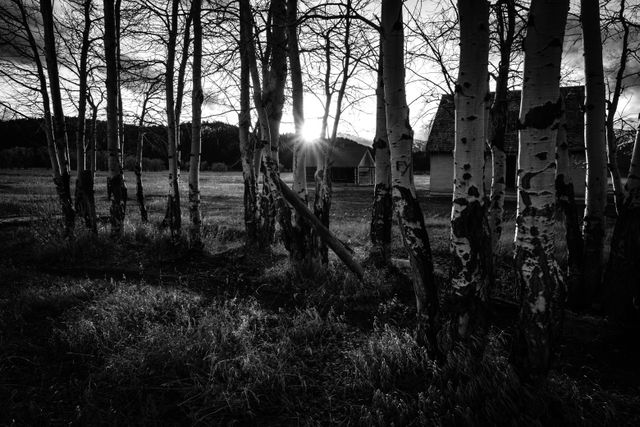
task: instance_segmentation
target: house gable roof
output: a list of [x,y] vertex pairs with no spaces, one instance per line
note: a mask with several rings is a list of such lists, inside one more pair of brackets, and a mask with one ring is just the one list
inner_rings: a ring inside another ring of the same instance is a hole
[[369,150],[366,150],[360,161],[358,165],[358,167],[375,167],[375,162]]
[[[452,152],[454,148],[454,103],[452,95],[448,94],[442,96],[436,115],[433,122],[427,143],[427,151],[434,153]],[[584,95],[584,86],[560,87],[560,91],[564,98],[567,129],[567,142],[571,151],[584,151],[584,116],[582,110]],[[518,150],[518,133],[517,129],[520,105],[521,90],[508,92],[508,107],[507,128],[505,136],[505,153],[510,154],[516,154]],[[494,92],[489,95],[493,98]]]

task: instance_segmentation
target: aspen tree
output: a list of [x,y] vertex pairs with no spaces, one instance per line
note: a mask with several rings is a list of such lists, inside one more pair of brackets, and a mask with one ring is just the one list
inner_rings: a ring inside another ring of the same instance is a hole
[[556,198],[555,189],[555,148],[561,108],[559,81],[563,39],[569,4],[569,0],[532,0],[527,23],[527,33],[524,43],[524,76],[519,121],[518,196],[515,243],[515,266],[521,293],[521,298],[518,333],[515,339],[514,360],[521,373],[536,376],[545,374],[549,367],[554,341],[559,333],[564,285],[555,256],[553,229]]
[[19,16],[17,19],[25,32],[31,55],[35,64],[39,83],[38,89],[42,99],[43,110],[44,114],[44,131],[47,143],[47,148],[52,169],[53,181],[60,204],[62,213],[65,221],[65,227],[67,232],[71,232],[75,219],[69,186],[65,186],[63,163],[64,149],[58,149],[62,141],[57,141],[53,129],[53,119],[51,111],[51,105],[49,93],[49,85],[45,69],[40,57],[39,47],[32,32],[25,7],[22,1],[15,2],[19,12]]
[[376,95],[376,130],[373,145],[375,152],[375,182],[370,233],[372,245],[371,255],[376,265],[381,266],[389,265],[391,256],[390,252],[392,229],[393,210],[391,192],[391,167],[386,124],[386,111],[384,93],[383,62],[383,38],[381,34],[380,40]]
[[48,83],[51,99],[51,103],[53,111],[52,119],[53,131],[53,135],[58,151],[58,156],[60,164],[60,189],[64,215],[66,228],[69,232],[73,229],[75,218],[75,213],[71,204],[69,147],[62,100],[54,31],[53,12],[51,0],[40,0],[40,8],[43,24],[45,59],[47,64],[46,71],[49,78]]
[[585,137],[587,168],[586,173],[586,188],[583,232],[584,242],[584,284],[580,306],[588,304],[601,283],[603,270],[603,252],[605,229],[605,211],[607,199],[607,156],[606,152],[605,103],[605,92],[599,10],[599,4],[597,0],[581,0],[581,19],[583,34],[585,78],[586,82],[585,117]]
[[110,210],[111,233],[115,236],[123,235],[123,224],[125,216],[126,200],[126,190],[122,165],[120,161],[120,145],[118,121],[118,78],[116,52],[116,42],[115,9],[113,0],[104,0],[104,40],[106,71],[107,117],[107,129],[108,165],[111,189],[113,195]]
[[256,170],[254,157],[257,150],[254,145],[254,140],[250,134],[251,115],[250,110],[250,97],[251,83],[250,79],[251,53],[254,48],[252,31],[251,12],[248,0],[239,0],[240,18],[240,62],[241,66],[240,75],[240,100],[239,125],[239,139],[244,187],[244,218],[246,234],[246,241],[249,246],[258,244],[258,228],[259,220],[258,216],[256,175],[260,170]]
[[86,227],[97,233],[97,219],[95,215],[95,206],[93,173],[87,166],[86,121],[87,93],[87,78],[88,72],[87,67],[90,44],[91,17],[90,15],[92,4],[92,0],[85,0],[83,3],[83,14],[84,20],[83,24],[79,73],[78,120],[76,132],[76,162],[77,166],[76,185],[76,192],[75,196],[77,213],[84,218]]
[[192,128],[190,158],[189,173],[189,209],[191,221],[191,225],[189,230],[190,238],[190,244],[196,247],[202,246],[201,227],[200,200],[199,178],[201,145],[201,112],[203,97],[201,69],[202,65],[202,36],[201,13],[201,0],[192,0],[192,13],[194,32],[194,40],[192,72],[193,76],[192,103]]
[[516,19],[515,0],[505,0],[498,2],[495,6],[500,59],[496,81],[495,95],[490,112],[489,142],[492,155],[492,174],[490,200],[490,222],[492,244],[494,251],[501,235],[504,212],[504,202],[506,183],[506,163],[505,142],[508,114],[508,86],[512,52],[515,37]]
[[467,340],[474,331],[482,331],[484,327],[484,310],[488,292],[491,264],[490,232],[486,214],[484,182],[485,122],[485,102],[488,96],[489,4],[487,0],[458,0],[460,23],[460,63],[454,98],[455,110],[455,126],[453,204],[451,216],[451,253],[453,258],[450,275],[450,283],[444,288],[446,328],[443,332],[447,335],[448,341]]
[[392,183],[392,198],[404,244],[408,253],[413,275],[413,285],[416,298],[417,312],[417,338],[420,343],[428,343],[431,348],[435,348],[435,319],[438,305],[437,290],[433,275],[433,266],[428,236],[422,211],[416,197],[413,175],[412,155],[413,133],[409,123],[409,109],[406,101],[404,55],[404,31],[402,7],[402,0],[382,0],[382,12],[384,89],[386,108],[386,120],[390,151]]
[[165,79],[166,115],[167,115],[167,131],[169,174],[168,178],[169,190],[167,198],[167,209],[163,223],[164,225],[169,227],[172,235],[175,236],[179,234],[181,229],[181,215],[179,185],[179,181],[180,169],[178,161],[176,115],[174,93],[174,68],[178,27],[178,7],[181,0],[172,0],[171,6],[170,27],[168,37]]
[[617,220],[611,242],[610,256],[605,279],[604,294],[604,303],[606,312],[611,316],[620,320],[638,319],[638,302],[640,298],[640,115],[638,121],[635,141],[632,154],[631,163],[625,186],[625,197],[621,212]]
[[[295,130],[293,145],[293,190],[304,204],[308,203],[306,172],[306,163],[304,147],[305,142],[303,132],[305,118],[304,113],[304,91],[298,39],[298,0],[287,0],[287,11],[288,55],[290,68],[293,114]],[[312,249],[312,230],[299,211],[294,211],[291,225],[292,229],[290,254],[294,268],[300,273],[311,273],[317,268]]]

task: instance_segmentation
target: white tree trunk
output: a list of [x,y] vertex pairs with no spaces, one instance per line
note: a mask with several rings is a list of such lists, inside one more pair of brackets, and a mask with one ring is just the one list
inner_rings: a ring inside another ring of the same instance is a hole
[[60,191],[62,196],[63,210],[65,217],[65,224],[67,231],[71,232],[74,226],[75,216],[71,201],[69,148],[63,107],[62,102],[56,50],[56,42],[54,32],[53,13],[51,0],[40,0],[40,9],[43,23],[45,58],[47,66],[46,69],[49,79],[48,83],[53,111],[52,121],[53,125],[53,135],[55,143],[58,149],[58,156],[60,163]]
[[380,41],[376,96],[377,101],[376,108],[376,131],[373,143],[373,147],[375,151],[375,182],[370,235],[372,245],[371,254],[375,264],[380,267],[389,265],[391,258],[390,250],[392,231],[393,210],[391,192],[391,167],[389,147],[386,125],[386,110],[384,94],[383,61],[383,45],[384,41],[381,34]]
[[120,157],[120,147],[118,117],[118,78],[116,52],[116,39],[115,10],[113,0],[104,0],[104,18],[105,22],[104,39],[106,70],[107,116],[107,141],[109,156],[108,160],[110,183],[113,195],[110,211],[111,231],[112,235],[122,235],[126,203],[126,190]]
[[597,0],[581,0],[581,19],[583,31],[585,75],[586,85],[585,116],[585,137],[587,168],[584,221],[583,233],[584,237],[584,269],[583,305],[589,304],[601,282],[603,270],[603,252],[605,228],[605,211],[607,199],[607,166],[605,112],[605,91],[602,52],[602,42],[600,32],[599,5]]
[[203,100],[203,94],[201,78],[202,46],[201,5],[201,0],[192,0],[192,13],[194,32],[193,62],[192,67],[193,78],[192,85],[192,128],[190,158],[189,173],[189,210],[191,219],[190,234],[190,242],[192,246],[197,247],[202,246],[201,227],[200,198],[199,177],[201,146],[201,108]]
[[524,44],[524,80],[519,121],[518,195],[515,243],[515,264],[521,292],[521,302],[519,331],[516,341],[514,359],[522,374],[541,375],[548,370],[555,336],[559,329],[562,310],[563,281],[554,253],[554,216],[556,199],[555,188],[555,147],[562,102],[560,97],[559,82],[562,47],[569,0],[533,0],[529,13],[527,35]]
[[444,287],[446,314],[449,324],[446,333],[451,341],[461,340],[466,341],[473,332],[481,332],[484,328],[484,307],[488,293],[491,264],[491,254],[490,235],[486,213],[484,181],[484,160],[487,112],[485,108],[488,94],[489,5],[487,0],[458,0],[460,23],[460,65],[454,98],[455,108],[455,137],[454,160],[453,205],[451,216],[451,246],[452,260],[450,285]]
[[394,209],[397,215],[404,244],[409,256],[413,274],[413,285],[416,298],[418,322],[417,338],[420,343],[428,343],[435,350],[435,319],[438,305],[437,290],[433,275],[433,267],[427,231],[424,222],[424,218],[416,197],[413,175],[412,155],[413,133],[409,123],[409,109],[406,102],[405,83],[403,18],[402,17],[402,0],[382,0],[382,23],[384,38],[383,52],[384,90],[386,105],[387,130],[390,149],[392,184],[392,196]]
[[[252,27],[250,6],[248,0],[240,0],[240,59],[241,63],[240,80],[239,138],[244,186],[244,219],[247,238],[246,242],[249,247],[258,244],[258,225],[259,225],[256,176],[259,171],[259,159],[256,166],[255,156],[258,151],[252,142],[250,134],[251,115],[250,110],[250,102],[252,55],[254,48],[252,37]],[[255,99],[261,99],[258,94]],[[256,87],[260,86],[258,81]],[[257,68],[255,74],[257,78]]]
[[165,79],[166,112],[167,118],[168,164],[169,164],[167,209],[164,221],[164,225],[169,227],[172,235],[175,236],[179,234],[181,229],[181,215],[179,186],[180,170],[179,166],[176,136],[177,136],[175,114],[174,91],[174,68],[178,20],[178,12],[179,0],[172,0],[171,23],[168,40]]

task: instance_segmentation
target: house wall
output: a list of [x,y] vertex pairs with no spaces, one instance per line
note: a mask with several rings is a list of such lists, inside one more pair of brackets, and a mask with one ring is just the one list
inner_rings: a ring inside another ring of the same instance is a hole
[[430,192],[432,195],[445,194],[452,194],[453,186],[453,156],[449,153],[431,153],[430,158]]
[[575,196],[580,198],[584,198],[585,192],[586,164],[586,160],[584,152],[579,152],[575,153],[570,153],[570,174],[573,181]]

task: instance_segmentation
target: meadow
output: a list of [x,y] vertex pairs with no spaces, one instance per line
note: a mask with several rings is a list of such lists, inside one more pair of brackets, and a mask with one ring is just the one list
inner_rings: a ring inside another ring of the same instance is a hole
[[[335,185],[331,229],[354,250],[356,259],[365,263],[367,280],[361,284],[333,257],[326,275],[303,279],[290,274],[286,250],[279,244],[268,254],[244,250],[241,174],[204,172],[201,179],[205,251],[193,252],[184,239],[173,241],[157,227],[164,213],[166,173],[147,173],[144,177],[150,223],[141,225],[135,200],[129,200],[124,238],[111,240],[106,222],[102,222],[97,237],[77,226],[73,238],[64,237],[48,170],[1,170],[0,177],[0,303],[0,425],[217,425],[221,424],[300,425],[640,425],[640,344],[633,338],[639,331],[616,325],[594,313],[567,313],[564,333],[550,378],[534,385],[521,383],[509,363],[509,341],[517,319],[517,291],[511,267],[514,203],[507,203],[507,230],[498,247],[496,285],[492,297],[490,338],[482,361],[471,359],[461,348],[446,360],[436,361],[412,339],[415,310],[410,280],[402,269],[377,270],[365,261],[370,247],[368,233],[372,187]],[[428,176],[416,176],[416,183],[431,241],[438,283],[447,281],[450,200],[428,196]],[[99,173],[96,180],[98,216],[107,216],[106,174]],[[393,257],[407,258],[396,228],[393,243]],[[558,225],[558,256],[563,261],[562,228]],[[133,174],[126,174],[130,197],[135,192]],[[183,209],[183,226],[188,226],[187,211]],[[187,195],[186,175],[180,191]]]

